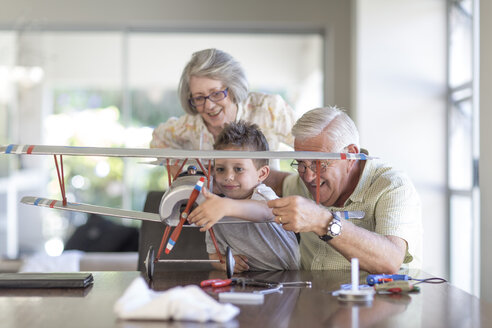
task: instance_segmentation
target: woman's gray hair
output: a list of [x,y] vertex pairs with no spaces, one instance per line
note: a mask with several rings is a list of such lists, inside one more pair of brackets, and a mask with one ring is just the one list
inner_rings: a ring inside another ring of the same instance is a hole
[[359,149],[359,133],[352,119],[342,110],[333,105],[328,107],[313,109],[305,113],[293,126],[292,133],[296,139],[306,139],[316,137],[322,132],[326,133],[330,140],[334,141],[334,149],[330,150],[333,152],[340,152],[346,147],[351,144],[356,145]]
[[179,84],[178,91],[182,107],[188,114],[193,115],[198,114],[197,109],[190,105],[189,100],[191,93],[189,83],[191,76],[204,77],[221,81],[228,90],[228,95],[235,104],[239,104],[247,98],[248,92],[248,82],[244,71],[239,62],[235,60],[232,56],[225,52],[220,50],[211,48],[203,50],[193,53],[192,57],[183,70]]

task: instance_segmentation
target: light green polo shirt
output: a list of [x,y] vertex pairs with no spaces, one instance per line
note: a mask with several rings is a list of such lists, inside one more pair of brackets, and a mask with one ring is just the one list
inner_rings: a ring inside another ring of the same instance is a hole
[[[408,246],[404,262],[406,267],[420,269],[422,257],[422,223],[420,199],[417,192],[408,176],[377,159],[367,161],[358,184],[352,195],[348,198],[343,207],[327,207],[331,211],[364,211],[366,216],[362,219],[349,219],[355,225],[382,235],[391,235],[399,237],[405,240]],[[319,239],[318,235],[312,232],[301,233],[300,250],[301,254],[301,265],[304,270],[331,270],[350,269],[351,263],[327,243]],[[298,195],[313,199],[298,174],[288,176],[284,181],[283,188],[283,196]]]

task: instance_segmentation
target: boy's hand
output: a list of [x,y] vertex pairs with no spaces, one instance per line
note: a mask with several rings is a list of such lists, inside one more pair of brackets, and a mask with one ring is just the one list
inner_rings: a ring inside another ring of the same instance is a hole
[[226,216],[228,207],[229,200],[226,198],[222,198],[210,192],[209,192],[206,187],[202,188],[202,193],[205,198],[205,201],[192,211],[189,216],[188,221],[196,225],[201,226],[200,231],[205,231],[209,229],[217,222],[225,216]]
[[[244,255],[238,254],[240,255],[234,255],[235,264],[234,269],[234,273],[240,273],[249,270],[249,265],[247,264],[248,260],[246,256]],[[226,271],[226,267],[225,263],[212,263],[212,265],[215,269],[223,271]],[[214,260],[219,260],[219,257],[217,253],[211,253],[213,254],[209,254],[209,259]],[[222,255],[223,259],[226,255]]]

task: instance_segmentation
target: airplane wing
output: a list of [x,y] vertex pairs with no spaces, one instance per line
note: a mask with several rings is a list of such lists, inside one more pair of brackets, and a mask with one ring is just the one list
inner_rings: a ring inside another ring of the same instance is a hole
[[60,155],[83,156],[125,157],[154,158],[182,159],[187,158],[202,159],[235,158],[262,159],[318,159],[323,160],[338,159],[342,160],[349,159],[356,159],[367,160],[376,158],[362,153],[333,153],[289,151],[254,151],[206,150],[190,150],[143,148],[120,148],[86,147],[56,146],[41,145],[12,145],[0,146],[0,153],[8,154],[27,155]]
[[63,206],[63,202],[60,200],[56,200],[44,198],[28,196],[26,196],[21,199],[21,203],[38,206],[58,209],[79,212],[90,213],[110,216],[142,220],[148,221],[161,222],[159,214],[150,213],[138,211],[126,210],[112,208],[78,203],[67,202],[67,206]]
[[[63,202],[61,200],[57,200],[30,196],[26,196],[21,199],[21,203],[25,204],[50,208],[84,213],[95,214],[117,217],[124,218],[141,220],[145,221],[162,222],[159,214],[157,214],[139,211],[125,210],[108,207],[99,206],[80,203],[67,202],[67,206],[63,206]],[[248,223],[252,222],[232,217],[225,217],[216,224],[227,224]],[[178,223],[167,220],[165,224],[172,226],[176,226]],[[191,225],[185,225],[182,227],[197,227],[193,224]],[[274,221],[272,220],[268,221],[269,222]]]

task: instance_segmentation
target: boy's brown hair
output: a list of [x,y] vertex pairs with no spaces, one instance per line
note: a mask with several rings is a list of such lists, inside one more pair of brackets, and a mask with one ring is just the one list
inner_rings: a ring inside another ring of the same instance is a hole
[[[227,124],[218,136],[215,142],[214,147],[215,150],[223,150],[229,147],[237,147],[244,150],[257,151],[268,151],[269,147],[268,142],[264,135],[256,124],[240,120],[240,121]],[[269,159],[254,159],[255,166],[258,168],[269,164]]]

